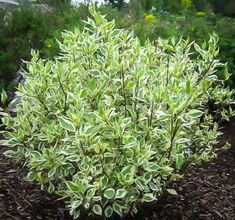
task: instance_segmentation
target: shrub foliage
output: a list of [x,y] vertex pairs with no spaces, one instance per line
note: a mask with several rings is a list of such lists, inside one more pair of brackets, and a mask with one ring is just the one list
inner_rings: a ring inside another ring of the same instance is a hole
[[[27,63],[27,69],[22,73],[26,83],[18,86],[18,95],[20,99],[15,106],[16,117],[12,117],[7,111],[1,113],[5,127],[3,144],[12,148],[5,152],[6,156],[24,158],[30,170],[27,179],[41,184],[42,188],[55,193],[66,199],[72,215],[76,217],[82,212],[109,217],[115,213],[121,216],[130,212],[136,212],[139,203],[155,201],[167,187],[168,182],[176,179],[182,171],[190,165],[212,158],[215,154],[214,146],[219,135],[218,126],[212,117],[217,116],[227,119],[233,112],[230,107],[232,92],[223,87],[225,81],[217,78],[216,71],[225,66],[216,59],[218,52],[216,35],[211,36],[209,43],[201,48],[195,43],[184,40],[177,41],[173,38],[166,40],[160,39],[153,43],[147,42],[142,47],[139,40],[132,33],[114,28],[114,21],[109,22],[93,8],[89,8],[94,19],[88,19],[85,29],[63,32],[63,40],[60,44],[61,55],[52,60],[41,60],[36,52],[32,52],[32,60]],[[212,112],[208,107],[209,102],[218,107]],[[229,75],[225,69],[223,78],[227,79]]]

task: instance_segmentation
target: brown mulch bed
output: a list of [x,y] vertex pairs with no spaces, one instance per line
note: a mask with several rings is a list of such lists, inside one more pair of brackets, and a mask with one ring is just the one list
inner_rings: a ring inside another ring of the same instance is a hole
[[[234,118],[231,122],[226,124],[222,141],[227,140],[231,142],[231,149],[218,155],[214,160],[192,168],[183,178],[172,185],[178,192],[178,196],[169,195],[160,200],[155,204],[150,207],[146,207],[142,208],[136,217],[131,219],[146,220],[194,220],[198,219],[209,220],[218,219],[235,220],[235,121]],[[25,182],[24,178],[27,172],[22,163],[4,157],[3,152],[5,148],[0,146],[0,220],[68,220],[72,219],[67,211],[63,202],[57,200],[57,197],[42,191],[38,185]]]

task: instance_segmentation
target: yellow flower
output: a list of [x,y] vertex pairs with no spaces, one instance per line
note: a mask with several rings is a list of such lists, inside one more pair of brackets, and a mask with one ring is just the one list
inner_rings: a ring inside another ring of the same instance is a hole
[[50,44],[46,46],[49,48],[51,48],[53,46]]
[[148,15],[146,15],[145,18],[146,23],[151,24],[149,23],[153,23],[156,19],[156,17],[154,15],[150,14]]
[[207,14],[204,12],[200,11],[195,14],[198,16],[203,17]]

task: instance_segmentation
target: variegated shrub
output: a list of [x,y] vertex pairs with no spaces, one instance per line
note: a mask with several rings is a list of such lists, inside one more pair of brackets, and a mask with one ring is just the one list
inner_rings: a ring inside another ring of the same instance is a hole
[[[224,67],[215,57],[218,53],[217,36],[213,35],[207,45],[200,46],[182,39],[178,43],[173,38],[169,40],[160,39],[153,43],[147,42],[143,47],[133,33],[116,29],[114,21],[109,22],[93,8],[89,8],[94,19],[88,19],[85,29],[63,32],[63,40],[60,44],[61,54],[53,60],[42,60],[36,52],[32,52],[32,58],[23,74],[25,81],[24,85],[19,85],[17,94],[20,98],[15,107],[16,118],[4,111],[2,120],[5,127],[3,144],[12,148],[5,155],[13,157],[24,158],[29,169],[28,180],[38,182],[43,188],[56,193],[67,201],[72,214],[76,218],[81,212],[109,217],[115,213],[121,216],[127,213],[135,213],[139,204],[156,200],[167,187],[167,183],[177,178],[180,172],[190,165],[212,158],[215,154],[214,146],[220,133],[213,116],[227,119],[233,112],[230,106],[232,92],[224,87],[224,80],[217,78],[216,71]],[[207,106],[211,102],[218,107],[212,112]],[[224,79],[230,77],[225,68]]]

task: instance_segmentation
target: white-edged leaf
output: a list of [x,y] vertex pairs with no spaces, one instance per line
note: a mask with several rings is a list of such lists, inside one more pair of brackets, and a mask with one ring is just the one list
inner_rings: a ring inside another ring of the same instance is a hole
[[12,150],[6,150],[5,152],[4,150],[4,155],[9,158],[16,158],[18,153],[16,151]]
[[96,204],[95,204],[92,209],[95,214],[98,215],[102,215],[102,209],[100,205]]
[[199,117],[204,113],[202,111],[195,109],[190,110],[188,113],[191,117],[197,118]]
[[114,198],[115,194],[115,190],[111,188],[107,188],[109,189],[106,189],[104,193],[104,197],[108,198],[106,199],[110,199]]
[[105,216],[108,218],[112,216],[113,212],[113,208],[110,206],[109,206],[105,209],[104,213],[105,211]]
[[177,154],[176,157],[176,168],[179,169],[181,168],[184,163],[185,159],[185,158],[183,154]]
[[156,198],[152,193],[145,193],[143,197],[143,201],[146,202],[151,202],[157,199]]
[[54,192],[55,188],[55,187],[50,181],[49,183],[48,192],[50,193]]
[[112,206],[114,211],[115,212],[119,215],[122,216],[122,208],[119,204],[115,202]]
[[96,190],[96,188],[92,188],[88,190],[86,194],[87,197],[89,198],[93,198],[95,194]]
[[13,147],[17,146],[22,145],[17,139],[11,138],[13,139],[5,140],[0,140],[0,145],[11,147]]
[[7,94],[5,90],[2,90],[1,95],[1,101],[4,105],[7,99]]
[[135,180],[136,185],[140,190],[144,190],[146,188],[146,184],[144,178],[142,177],[137,177]]
[[101,177],[100,182],[102,189],[104,189],[107,185],[109,181],[109,180],[106,176],[102,176],[104,177]]
[[26,177],[25,179],[29,181],[34,181],[37,177],[37,173],[33,172],[29,172]]
[[177,194],[176,190],[172,189],[167,189],[167,192],[172,195],[177,195]]
[[73,123],[70,121],[60,116],[58,116],[59,124],[60,122],[61,127],[69,131],[74,132],[76,131],[76,129]]
[[124,189],[118,189],[116,192],[116,196],[115,197],[116,199],[125,197],[125,196],[127,193],[128,192]]
[[56,168],[54,166],[48,173],[48,177],[51,178],[56,172]]

